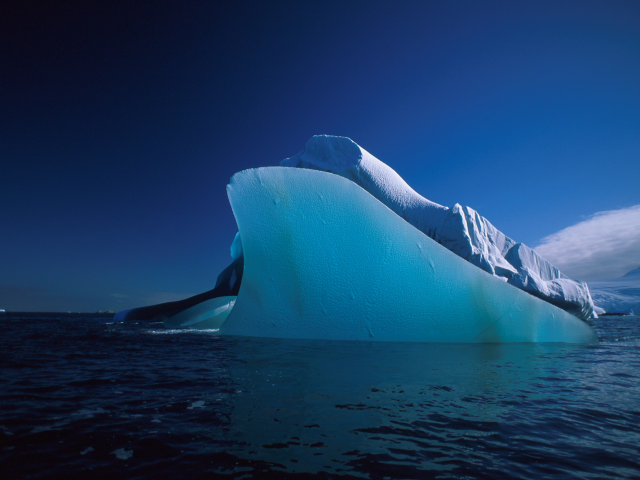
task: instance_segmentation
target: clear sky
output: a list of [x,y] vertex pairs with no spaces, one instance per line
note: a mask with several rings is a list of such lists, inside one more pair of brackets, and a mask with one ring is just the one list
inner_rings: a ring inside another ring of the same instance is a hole
[[560,268],[572,241],[585,227],[594,240],[580,247],[592,253],[602,246],[600,218],[615,218],[629,229],[609,231],[606,243],[625,241],[626,251],[609,248],[609,256],[626,259],[615,271],[602,268],[604,259],[592,269],[566,266],[585,280],[621,275],[640,264],[640,221],[637,206],[640,199],[640,1],[485,2],[448,1],[386,2],[368,1],[216,2],[113,1],[3,2],[0,15],[0,307],[9,310],[117,310],[180,298],[212,289],[218,274],[230,261],[229,248],[237,229],[224,189],[232,174],[245,168],[273,165],[301,150],[312,134],[346,135],[396,170],[411,186],[428,199],[447,206],[459,203],[476,209],[509,237],[546,250]]

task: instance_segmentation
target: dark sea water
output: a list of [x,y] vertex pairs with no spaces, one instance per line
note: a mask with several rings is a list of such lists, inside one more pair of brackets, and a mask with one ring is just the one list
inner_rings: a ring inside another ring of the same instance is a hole
[[640,478],[640,317],[603,317],[593,322],[600,341],[599,345],[527,344],[500,345],[381,343],[282,340],[216,336],[214,332],[166,331],[161,324],[121,324],[106,316],[71,314],[5,314],[0,315],[0,479],[21,478],[268,478],[279,479],[320,478],[420,479],[429,478]]

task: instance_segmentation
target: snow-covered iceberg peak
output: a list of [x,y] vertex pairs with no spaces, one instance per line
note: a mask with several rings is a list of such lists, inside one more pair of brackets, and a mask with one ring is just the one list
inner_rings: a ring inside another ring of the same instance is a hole
[[349,138],[323,135],[313,136],[308,142],[303,150],[294,156],[281,162],[282,166],[294,166],[319,170],[325,170],[336,173],[342,170],[355,167],[359,165],[365,155],[371,157],[367,152]]
[[593,303],[586,284],[569,279],[556,268],[525,245],[517,242],[506,236],[473,209],[457,204],[448,208],[426,199],[413,190],[394,170],[348,138],[323,135],[311,137],[301,152],[281,162],[281,166],[303,168],[333,173],[353,181],[413,226],[459,256],[487,272],[527,292],[559,307],[583,319],[589,318],[593,312]]
[[428,235],[430,225],[441,222],[448,209],[426,199],[413,190],[393,169],[372,155],[349,138],[323,135],[311,137],[301,152],[281,162],[281,166],[304,168],[330,172],[344,177],[352,181],[364,189],[401,217]]

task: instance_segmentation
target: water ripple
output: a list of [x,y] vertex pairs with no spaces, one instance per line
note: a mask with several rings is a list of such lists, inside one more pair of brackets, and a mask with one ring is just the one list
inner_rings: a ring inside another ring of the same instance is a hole
[[595,345],[451,345],[303,341],[222,337],[212,332],[162,330],[161,325],[113,323],[106,317],[71,315],[7,315],[1,318],[4,336],[0,337],[0,468],[6,478],[169,478],[358,478],[637,478],[640,474],[637,451],[640,444],[640,334],[640,317],[600,318],[593,323],[601,342]]

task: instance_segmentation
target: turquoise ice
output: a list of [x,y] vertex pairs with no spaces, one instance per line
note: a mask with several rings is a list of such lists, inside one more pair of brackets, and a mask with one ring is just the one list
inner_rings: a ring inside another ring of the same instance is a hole
[[511,285],[471,264],[427,236],[353,182],[334,174],[313,170],[277,167],[241,171],[234,175],[228,188],[229,199],[238,224],[244,258],[244,273],[235,305],[219,331],[224,334],[267,337],[388,341],[453,342],[558,342],[587,343],[598,341],[590,326],[576,317]]
[[569,278],[527,246],[506,236],[472,208],[456,204],[450,209],[425,198],[412,189],[393,169],[348,138],[335,136],[317,135],[310,139],[301,152],[281,162],[282,166],[319,170],[334,173],[354,182],[416,228],[461,257],[487,272],[501,278],[512,285],[559,307],[585,320],[593,315],[593,302],[586,284]]

